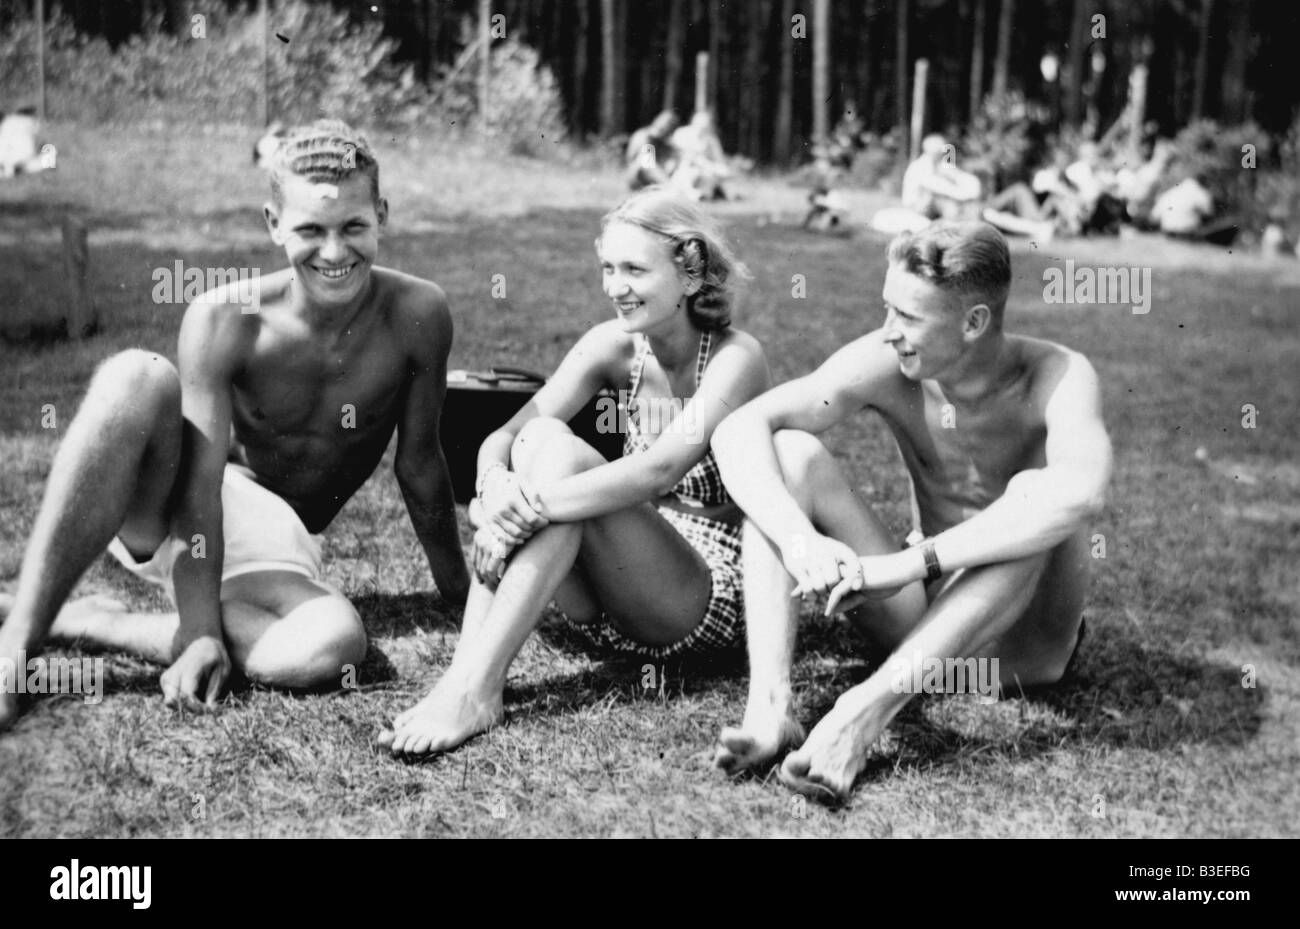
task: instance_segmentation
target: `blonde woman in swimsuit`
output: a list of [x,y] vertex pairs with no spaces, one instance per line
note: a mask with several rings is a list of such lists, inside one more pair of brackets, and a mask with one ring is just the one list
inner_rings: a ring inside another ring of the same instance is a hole
[[[740,514],[723,487],[708,442],[723,417],[768,388],[768,364],[757,340],[730,325],[734,283],[746,273],[701,208],[662,186],[640,190],[604,217],[596,249],[615,318],[590,329],[569,352],[551,379],[512,419],[483,442],[477,460],[477,497],[471,505],[474,574],[460,638],[451,665],[432,691],[378,738],[393,754],[418,755],[450,750],[503,720],[503,688],[510,664],[552,600],[570,621],[612,649],[657,659],[737,645],[745,639],[740,580]],[[623,432],[623,456],[611,463],[564,425],[604,387],[618,392],[620,410],[602,423]]]

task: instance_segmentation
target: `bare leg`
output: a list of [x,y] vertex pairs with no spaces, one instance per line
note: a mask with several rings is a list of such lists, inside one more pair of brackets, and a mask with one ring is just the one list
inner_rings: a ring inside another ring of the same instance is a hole
[[[800,605],[790,597],[794,584],[783,566],[778,548],[749,523],[744,534],[744,585],[751,681],[745,716],[740,728],[723,728],[714,762],[731,773],[767,764],[787,747],[802,741],[803,730],[794,718],[790,678]],[[862,554],[885,553],[897,549],[886,530],[854,492],[831,455],[814,435],[789,429],[775,434],[774,443],[785,484],[819,531],[844,542]],[[897,636],[914,625],[925,609],[925,595],[920,583],[907,587],[889,599],[867,603],[855,610],[854,618],[878,638]]]
[[[931,658],[998,657],[1003,683],[1040,684],[1058,680],[1075,641],[1086,574],[1081,574],[1078,535],[1049,553],[957,572],[930,607],[917,627],[900,643],[896,653],[906,665]],[[792,790],[835,801],[844,799],[867,762],[871,748],[893,717],[914,695],[894,687],[899,665],[891,661],[839,698],[831,711],[819,722],[801,748],[787,756],[779,776]]]
[[[393,733],[381,733],[379,742],[395,753],[418,754],[449,750],[499,722],[503,714],[502,699],[508,668],[537,623],[545,604],[555,597],[565,603],[576,595],[589,608],[593,594],[624,632],[648,644],[667,644],[681,638],[697,625],[707,604],[711,581],[704,561],[649,504],[578,523],[556,523],[542,530],[516,551],[494,593],[488,592],[474,579],[466,613],[466,626],[451,666],[422,702],[396,719]],[[553,421],[533,421],[518,438],[514,462],[520,471],[535,480],[547,480],[587,470],[605,461],[596,451]],[[530,455],[523,448],[531,438],[545,451]],[[571,576],[581,558],[581,579]],[[549,432],[545,442],[538,433]]]
[[[37,650],[77,580],[117,533],[137,553],[152,552],[166,535],[168,502],[178,467],[181,444],[180,385],[175,369],[165,358],[134,349],[109,358],[94,375],[82,405],[54,457],[43,500],[27,546],[12,606],[0,632],[0,656],[16,660],[20,650]],[[0,693],[0,731],[12,724],[16,714],[16,695]]]
[[[365,630],[354,608],[341,594],[298,573],[285,571],[262,571],[236,576],[222,584],[222,621],[224,637],[234,665],[251,680],[265,685],[293,688],[338,687],[349,664],[354,668],[364,659],[366,644]],[[128,653],[164,666],[172,661],[172,644],[179,629],[178,613],[132,613],[110,598],[92,597],[71,603],[59,613],[50,634]]]

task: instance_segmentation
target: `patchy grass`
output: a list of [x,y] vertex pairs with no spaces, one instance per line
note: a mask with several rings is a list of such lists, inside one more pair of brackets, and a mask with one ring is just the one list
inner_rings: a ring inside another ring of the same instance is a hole
[[[1011,328],[1082,349],[1099,369],[1118,462],[1110,505],[1094,529],[1106,538],[1087,612],[1090,631],[1073,679],[1046,695],[984,707],[960,698],[919,698],[897,719],[885,752],[841,810],[804,805],[768,777],[730,782],[709,767],[713,740],[743,709],[744,663],[656,667],[652,689],[641,664],[587,655],[557,626],[530,641],[514,668],[506,698],[509,723],[450,756],[417,765],[397,763],[371,747],[376,728],[424,692],[450,659],[459,618],[441,610],[387,461],[326,532],[328,576],[357,601],[372,638],[357,690],[300,696],[238,685],[216,715],[188,716],[162,707],[154,666],[109,655],[105,701],[88,707],[76,697],[39,698],[0,744],[0,834],[13,836],[304,835],[710,835],[1213,836],[1295,835],[1300,817],[1300,630],[1295,570],[1300,547],[1296,326],[1300,283],[1292,267],[1143,238],[1016,248]],[[0,189],[0,280],[11,300],[4,319],[55,314],[64,283],[54,231],[59,213],[74,210],[92,222],[92,277],[106,332],[82,343],[0,346],[0,589],[11,589],[59,430],[41,429],[42,405],[54,404],[61,430],[97,361],[118,348],[141,344],[174,357],[179,308],[151,302],[152,268],[186,264],[275,268],[279,263],[256,218],[264,181],[244,162],[251,138],[138,139],[60,128],[61,171]],[[618,196],[617,176],[588,166],[512,161],[486,166],[476,153],[380,141],[395,222],[382,261],[444,284],[456,315],[455,367],[511,362],[550,370],[581,331],[607,315],[591,246],[599,216]],[[879,323],[884,239],[865,232],[848,241],[803,235],[790,227],[802,195],[774,181],[753,181],[722,211],[756,279],[738,323],[764,341],[778,381],[808,370],[844,341]],[[1046,306],[1042,297],[1042,269],[1067,257],[1092,265],[1143,263],[1153,268],[1153,308],[1145,317],[1119,307]],[[843,626],[813,619],[802,633],[796,683],[808,723],[868,672]],[[884,427],[865,418],[829,436],[893,527],[906,525],[905,478]],[[83,591],[111,591],[138,608],[161,608],[159,596],[102,559],[85,577]],[[494,273],[506,274],[507,299],[490,298]],[[807,299],[791,298],[791,275],[806,276]],[[1258,429],[1242,428],[1244,403],[1258,409]],[[1254,666],[1258,687],[1242,687],[1244,665]]]

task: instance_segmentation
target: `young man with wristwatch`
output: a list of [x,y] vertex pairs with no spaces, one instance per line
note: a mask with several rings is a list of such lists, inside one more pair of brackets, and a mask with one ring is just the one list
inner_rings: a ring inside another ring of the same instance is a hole
[[[768,391],[720,424],[711,442],[726,486],[744,513],[744,589],[751,681],[743,724],[722,730],[715,763],[732,773],[770,763],[785,749],[793,749],[779,769],[782,781],[800,793],[844,799],[892,717],[912,698],[913,664],[985,659],[997,670],[1004,690],[1054,683],[1063,676],[1081,637],[1093,521],[1103,505],[1111,468],[1111,446],[1102,420],[1097,375],[1084,356],[1051,342],[1003,333],[1002,322],[1011,276],[1006,241],[985,223],[940,222],[892,241],[884,287],[885,325],[838,350],[817,371]],[[890,656],[865,681],[845,692],[805,739],[793,708],[790,676],[800,605],[799,595],[827,595],[826,613],[846,611],[875,652]],[[911,480],[915,544],[901,549],[816,435],[871,409],[891,430]]]

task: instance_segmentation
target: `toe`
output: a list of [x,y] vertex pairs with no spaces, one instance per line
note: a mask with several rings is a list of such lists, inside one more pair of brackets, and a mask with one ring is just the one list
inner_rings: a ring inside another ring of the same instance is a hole
[[844,797],[815,777],[801,777],[788,773],[783,767],[779,772],[778,776],[783,785],[792,791],[828,805],[838,805]]
[[396,733],[392,730],[384,729],[379,732],[376,738],[376,742],[380,747],[389,748],[394,744]]
[[726,757],[732,764],[739,764],[747,762],[755,747],[754,739],[743,730],[732,727],[727,727],[720,732],[719,758]]
[[784,778],[788,778],[801,780],[806,778],[811,767],[811,759],[807,754],[801,751],[790,752],[785,759],[781,766],[781,773]]

